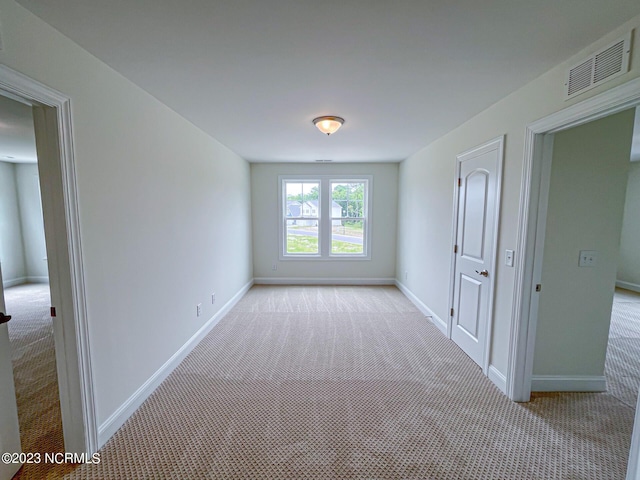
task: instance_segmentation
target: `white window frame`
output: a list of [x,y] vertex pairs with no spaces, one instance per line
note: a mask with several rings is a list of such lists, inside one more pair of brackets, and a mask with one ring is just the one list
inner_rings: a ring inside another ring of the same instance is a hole
[[[278,208],[279,260],[292,261],[365,261],[371,259],[372,192],[373,186],[373,175],[316,175],[304,174],[302,175],[278,175]],[[285,182],[318,182],[320,186],[318,221],[318,239],[319,249],[318,253],[307,254],[301,253],[292,254],[286,252],[286,219],[285,211],[286,199]],[[354,183],[357,182],[365,182],[364,210],[363,253],[355,254],[331,253],[332,227],[332,212],[331,183]]]
[[[320,234],[321,228],[320,223],[323,209],[322,200],[322,193],[323,189],[321,181],[318,177],[312,176],[304,176],[304,179],[300,176],[279,176],[279,211],[278,215],[279,221],[280,259],[307,259],[318,258],[321,256],[323,239]],[[316,220],[319,234],[318,239],[318,253],[287,253],[286,248],[287,238],[286,236],[287,222],[291,220]],[[311,214],[305,215],[304,211],[305,207],[305,201],[300,204],[300,216],[291,218],[286,215],[286,190],[284,187],[286,183],[299,183],[317,183],[320,192],[320,196],[318,202],[318,211],[312,216]]]

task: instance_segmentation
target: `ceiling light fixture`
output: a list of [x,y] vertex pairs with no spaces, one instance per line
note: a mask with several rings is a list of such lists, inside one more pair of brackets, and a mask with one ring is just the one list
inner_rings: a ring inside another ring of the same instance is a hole
[[323,117],[318,117],[313,120],[314,125],[323,133],[330,135],[338,130],[344,123],[344,119],[340,117],[334,116],[321,116]]

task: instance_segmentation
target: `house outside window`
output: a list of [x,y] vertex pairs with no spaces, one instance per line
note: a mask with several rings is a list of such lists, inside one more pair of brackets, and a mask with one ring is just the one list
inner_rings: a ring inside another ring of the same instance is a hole
[[370,200],[372,180],[371,175],[347,176],[326,176],[283,175],[279,177],[280,189],[279,215],[280,229],[280,259],[331,260],[367,260],[371,258],[370,233]]

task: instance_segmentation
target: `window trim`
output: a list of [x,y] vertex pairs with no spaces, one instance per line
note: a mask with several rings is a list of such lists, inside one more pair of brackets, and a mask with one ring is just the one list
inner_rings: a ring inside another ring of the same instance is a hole
[[[279,209],[278,216],[280,247],[280,259],[308,259],[321,257],[322,253],[323,237],[320,235],[323,209],[322,200],[322,195],[323,187],[320,179],[314,176],[302,179],[298,176],[287,178],[289,176],[279,176]],[[286,190],[283,186],[287,183],[317,183],[320,193],[318,201],[318,207],[316,215],[307,217],[304,216],[304,202],[301,206],[301,216],[289,218],[285,216],[286,194]],[[318,253],[286,253],[285,249],[286,235],[285,236],[286,225],[288,220],[316,220],[318,225]]]
[[[366,261],[371,260],[372,242],[371,238],[372,212],[372,199],[373,175],[339,175],[287,174],[278,176],[278,211],[277,216],[279,261]],[[284,215],[286,202],[284,183],[292,181],[309,182],[318,182],[320,186],[319,207],[318,217],[319,221],[318,254],[286,254],[286,216]],[[365,182],[363,244],[364,254],[339,254],[331,253],[332,223],[331,196],[331,183],[352,183],[355,182]]]

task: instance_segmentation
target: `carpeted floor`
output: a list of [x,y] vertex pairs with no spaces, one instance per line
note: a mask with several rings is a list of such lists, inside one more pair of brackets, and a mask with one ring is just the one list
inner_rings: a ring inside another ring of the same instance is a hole
[[527,404],[515,404],[503,396],[468,357],[436,330],[395,287],[281,287],[257,286],[252,289],[101,450],[100,465],[83,465],[65,478],[136,479],[147,478],[230,479],[234,478],[309,479],[351,478],[400,479],[624,479],[634,410],[609,394],[538,394]]
[[611,321],[605,369],[608,391],[614,396],[627,405],[635,409],[640,385],[640,293],[622,289],[616,289],[612,311]]
[[[255,286],[102,449],[100,465],[25,465],[16,478],[124,479],[334,478],[507,479],[624,479],[640,373],[640,316],[640,295],[618,290],[614,304],[607,364],[608,394],[536,394],[528,404],[515,404],[506,399],[458,348],[443,337],[396,288],[390,287],[279,287]],[[14,317],[10,326],[24,452],[63,451],[47,286],[26,285],[6,290],[7,304]]]

